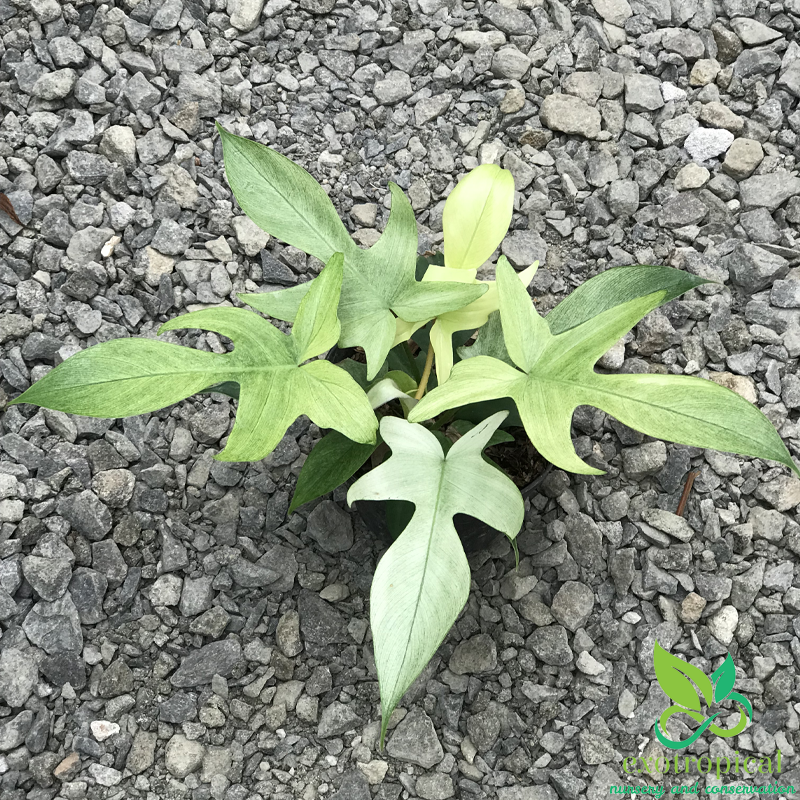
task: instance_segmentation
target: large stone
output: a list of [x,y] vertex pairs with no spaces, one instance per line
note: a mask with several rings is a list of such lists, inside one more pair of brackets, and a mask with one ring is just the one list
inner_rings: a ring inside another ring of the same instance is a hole
[[774,282],[785,277],[789,270],[789,262],[782,257],[751,243],[739,243],[729,255],[723,259],[723,264],[728,270],[733,282],[751,294],[767,288]]
[[601,130],[601,116],[598,110],[590,106],[581,98],[565,94],[550,94],[545,98],[540,110],[540,119],[543,125],[553,130],[569,134],[576,134],[591,138],[597,138]]
[[645,112],[654,111],[662,107],[664,103],[660,81],[656,78],[651,76],[638,74],[627,74],[625,78],[625,106],[628,111],[639,112]]
[[565,666],[572,662],[573,654],[569,644],[565,628],[560,625],[552,625],[536,628],[526,642],[526,647],[533,652],[536,657],[546,664],[553,666]]
[[205,748],[202,743],[187,739],[183,734],[175,734],[168,742],[165,751],[165,765],[170,774],[181,780],[197,770],[201,767],[205,753]]
[[349,730],[358,729],[362,723],[361,719],[351,706],[342,703],[338,701],[334,701],[324,708],[318,726],[317,735],[321,738],[328,738],[341,735]]
[[0,651],[0,698],[11,708],[22,708],[32,693],[38,679],[38,669],[30,650],[24,651],[9,646]]
[[236,639],[228,639],[221,641],[213,642],[197,650],[191,651],[182,661],[178,669],[170,678],[172,685],[179,688],[197,687],[211,682],[214,675],[229,676],[237,665],[242,662],[242,647]]
[[353,543],[353,529],[351,516],[330,500],[324,500],[308,515],[307,532],[326,552],[333,554],[349,550]]
[[761,143],[756,140],[745,138],[736,138],[726,154],[722,167],[724,172],[737,180],[743,180],[749,177],[764,158],[764,153]]
[[23,575],[40,599],[50,602],[55,601],[62,597],[66,591],[70,581],[72,572],[70,560],[63,558],[51,558],[29,555],[22,560]]
[[774,211],[790,198],[800,194],[800,177],[793,176],[783,169],[779,169],[772,173],[752,176],[740,182],[740,196],[743,210],[762,207]]
[[132,129],[126,126],[116,125],[108,128],[103,135],[98,151],[107,158],[110,162],[120,164],[128,173],[136,167],[136,140]]
[[619,27],[623,27],[626,21],[631,17],[633,12],[629,3],[625,0],[592,0],[592,5],[599,15],[608,23]]
[[264,4],[264,0],[228,0],[227,7],[231,25],[238,30],[246,32],[254,29],[259,21]]
[[571,631],[575,631],[579,628],[584,626],[590,616],[594,606],[594,594],[591,588],[582,583],[574,581],[566,581],[556,594],[551,603],[551,611],[556,620]]
[[457,645],[449,662],[449,669],[457,675],[472,674],[493,671],[497,665],[497,654],[495,641],[486,633],[476,635],[462,642]]
[[425,769],[431,769],[443,759],[444,753],[430,717],[423,711],[414,709],[406,715],[398,725],[387,745],[387,754],[399,760],[419,765]]

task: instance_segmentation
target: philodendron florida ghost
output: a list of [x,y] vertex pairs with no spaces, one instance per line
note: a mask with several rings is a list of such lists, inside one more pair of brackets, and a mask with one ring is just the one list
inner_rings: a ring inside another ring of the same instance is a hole
[[[98,344],[68,358],[13,401],[88,416],[107,418],[146,414],[200,392],[219,391],[239,399],[235,423],[217,460],[250,461],[266,458],[300,414],[327,430],[302,467],[290,512],[350,479],[372,455],[374,467],[349,487],[348,500],[407,500],[415,505],[414,515],[378,564],[371,592],[371,628],[381,693],[382,739],[392,710],[435,652],[466,602],[470,581],[468,565],[452,519],[458,513],[474,516],[515,539],[523,520],[523,501],[517,486],[481,453],[486,446],[509,439],[507,412],[513,406],[537,451],[558,467],[580,474],[603,474],[576,454],[570,436],[570,421],[577,405],[595,406],[645,434],[674,442],[772,460],[800,473],[776,430],[756,407],[735,393],[700,377],[653,374],[603,374],[594,369],[599,358],[651,310],[708,281],[664,266],[613,267],[586,282],[542,318],[526,290],[537,265],[517,274],[503,256],[496,263],[496,282],[478,282],[475,274],[501,242],[511,220],[514,192],[512,175],[494,164],[478,167],[461,180],[445,202],[443,259],[418,259],[416,223],[406,195],[391,182],[391,214],[378,242],[365,251],[354,243],[324,191],[306,171],[272,149],[220,129],[228,181],[243,212],[268,233],[320,259],[325,265],[315,279],[281,291],[238,295],[249,308],[294,325],[288,336],[253,310],[230,307],[198,309],[162,325],[158,334],[191,328],[217,332],[233,341],[230,353],[207,353],[155,338],[126,338]],[[337,344],[364,349],[366,364],[348,358],[336,365],[318,357]],[[465,420],[474,402],[500,401],[507,410],[492,410],[478,425]],[[413,335],[420,349],[415,353],[407,340]]]

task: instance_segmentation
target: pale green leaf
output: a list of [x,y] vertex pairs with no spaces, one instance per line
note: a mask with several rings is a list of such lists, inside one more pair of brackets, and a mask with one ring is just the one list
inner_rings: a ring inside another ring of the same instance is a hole
[[[369,379],[376,375],[394,342],[397,316],[414,323],[464,306],[479,298],[486,290],[486,286],[449,283],[423,285],[416,280],[417,227],[409,201],[397,185],[389,183],[392,199],[391,214],[380,240],[367,250],[360,249],[348,234],[325,192],[307,172],[270,148],[230,133],[217,126],[222,138],[226,172],[233,193],[242,208],[255,223],[271,234],[327,262],[336,251],[344,255],[344,275],[338,313],[341,329],[339,344],[343,347],[361,346],[366,353]],[[240,295],[240,299],[267,315],[291,321],[306,290],[304,285],[276,292]]]
[[[760,410],[735,393],[712,382],[695,377],[667,375],[598,374],[593,367],[600,356],[667,296],[664,289],[612,307],[556,336],[532,313],[529,298],[508,264],[497,265],[503,327],[508,352],[522,372],[517,371],[498,360],[482,355],[456,364],[449,382],[434,389],[409,414],[410,421],[421,421],[450,408],[505,396],[514,400],[531,441],[541,455],[562,469],[585,474],[602,474],[577,457],[569,435],[573,411],[582,404],[600,408],[636,430],[669,441],[767,459],[784,464],[800,474],[778,433]],[[501,379],[493,387],[485,381],[491,365]]]
[[444,253],[446,267],[460,269],[478,269],[492,254],[504,238],[512,218],[514,198],[514,180],[511,172],[493,164],[484,164],[470,171],[453,189],[446,200],[443,213]]
[[436,651],[467,600],[471,578],[464,550],[453,524],[453,516],[458,513],[469,514],[514,538],[520,529],[525,509],[521,494],[511,480],[483,460],[481,453],[505,415],[501,413],[491,416],[459,439],[445,454],[435,435],[423,427],[391,416],[381,419],[381,435],[392,451],[389,459],[353,484],[348,493],[348,503],[364,500],[405,500],[415,505],[412,519],[378,564],[371,590],[371,625],[381,696],[382,723],[381,739],[393,709]]
[[239,205],[251,220],[263,230],[327,263],[335,252],[350,253],[354,244],[328,196],[316,180],[304,169],[273,149],[231,133],[217,123],[217,129],[221,138],[226,177]]
[[314,285],[301,302],[292,331],[301,362],[328,350],[335,345],[339,337],[340,325],[337,315],[339,291],[332,291],[330,287],[341,287],[343,276],[343,257],[341,253],[335,253],[315,281]]
[[654,651],[654,668],[658,682],[665,694],[678,704],[696,711],[700,711],[702,706],[701,698],[692,682],[699,688],[706,705],[711,705],[713,698],[713,686],[708,677],[698,668],[669,653],[655,640]]
[[401,399],[407,407],[413,407],[417,401],[406,392],[402,390],[396,381],[391,378],[387,377],[375,383],[370,389],[367,394],[368,399],[373,409],[376,409],[389,402],[396,399]]
[[[286,335],[257,314],[240,308],[224,307],[187,313],[163,325],[161,331],[194,328],[218,333],[234,341],[234,351],[223,354],[200,351],[166,342],[135,338],[114,340],[83,350],[56,367],[14,401],[92,417],[112,418],[142,414],[168,406],[214,385],[234,383],[240,387],[236,421],[226,446],[216,458],[228,461],[250,461],[262,459],[275,448],[296,418],[305,413],[320,427],[333,428],[356,442],[374,442],[378,422],[362,389],[345,371],[325,361],[301,362],[327,349],[332,332],[330,322],[319,327],[304,312],[300,339]],[[342,280],[334,259],[330,278],[326,275],[309,291],[304,308],[318,308],[323,319],[334,309]]]

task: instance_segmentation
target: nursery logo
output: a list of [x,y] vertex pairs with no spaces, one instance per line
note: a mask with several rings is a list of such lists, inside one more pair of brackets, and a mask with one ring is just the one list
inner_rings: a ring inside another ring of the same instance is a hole
[[[707,729],[717,736],[728,738],[740,734],[752,718],[752,706],[744,696],[733,691],[736,676],[734,661],[729,653],[721,666],[711,674],[710,678],[698,668],[669,653],[655,640],[654,649],[654,667],[657,679],[662,689],[674,703],[665,710],[654,726],[656,737],[665,747],[675,750],[686,748],[697,740]],[[713,722],[720,712],[716,712],[707,717],[701,711],[703,700],[707,709],[714,703],[718,704],[727,698],[738,705],[739,719],[734,728],[721,729]],[[701,725],[688,739],[673,741],[667,734],[667,724],[672,715],[681,713],[686,714]]]

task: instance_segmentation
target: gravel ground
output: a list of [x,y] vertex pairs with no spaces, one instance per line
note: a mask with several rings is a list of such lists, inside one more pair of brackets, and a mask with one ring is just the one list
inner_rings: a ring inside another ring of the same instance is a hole
[[[622,776],[623,756],[662,754],[651,727],[667,703],[653,672],[653,638],[710,673],[729,651],[737,662],[737,689],[753,702],[755,722],[736,739],[700,738],[690,754],[783,755],[782,784],[800,783],[795,750],[800,728],[800,571],[799,481],[769,463],[651,441],[592,408],[579,409],[574,422],[577,451],[608,474],[585,478],[554,471],[527,513],[518,572],[506,543],[474,556],[470,602],[440,651],[398,710],[386,751],[378,751],[378,691],[368,624],[368,586],[382,547],[347,508],[342,490],[287,519],[292,484],[320,431],[301,418],[269,459],[250,465],[212,462],[233,422],[234,402],[216,395],[120,422],[79,418],[26,406],[5,409],[0,440],[0,790],[3,800],[107,798],[222,800],[461,798],[600,800]],[[258,230],[238,211],[225,182],[215,120],[284,152],[320,179],[360,244],[374,243],[388,215],[388,179],[405,189],[419,218],[420,251],[440,244],[443,201],[461,174],[483,162],[500,163],[514,173],[519,201],[503,251],[517,268],[543,260],[531,291],[545,311],[588,277],[611,265],[659,262],[718,279],[651,314],[601,361],[605,368],[708,376],[760,405],[798,457],[800,322],[800,179],[796,170],[800,85],[800,1],[658,0],[477,0],[121,0],[109,3],[0,0],[0,185],[24,225],[0,213],[0,408],[65,357],[92,344],[126,336],[154,336],[159,323],[181,312],[311,278],[320,264]],[[195,333],[168,337],[205,350],[225,351],[219,336]],[[689,470],[698,470],[684,519],[673,515]]]

